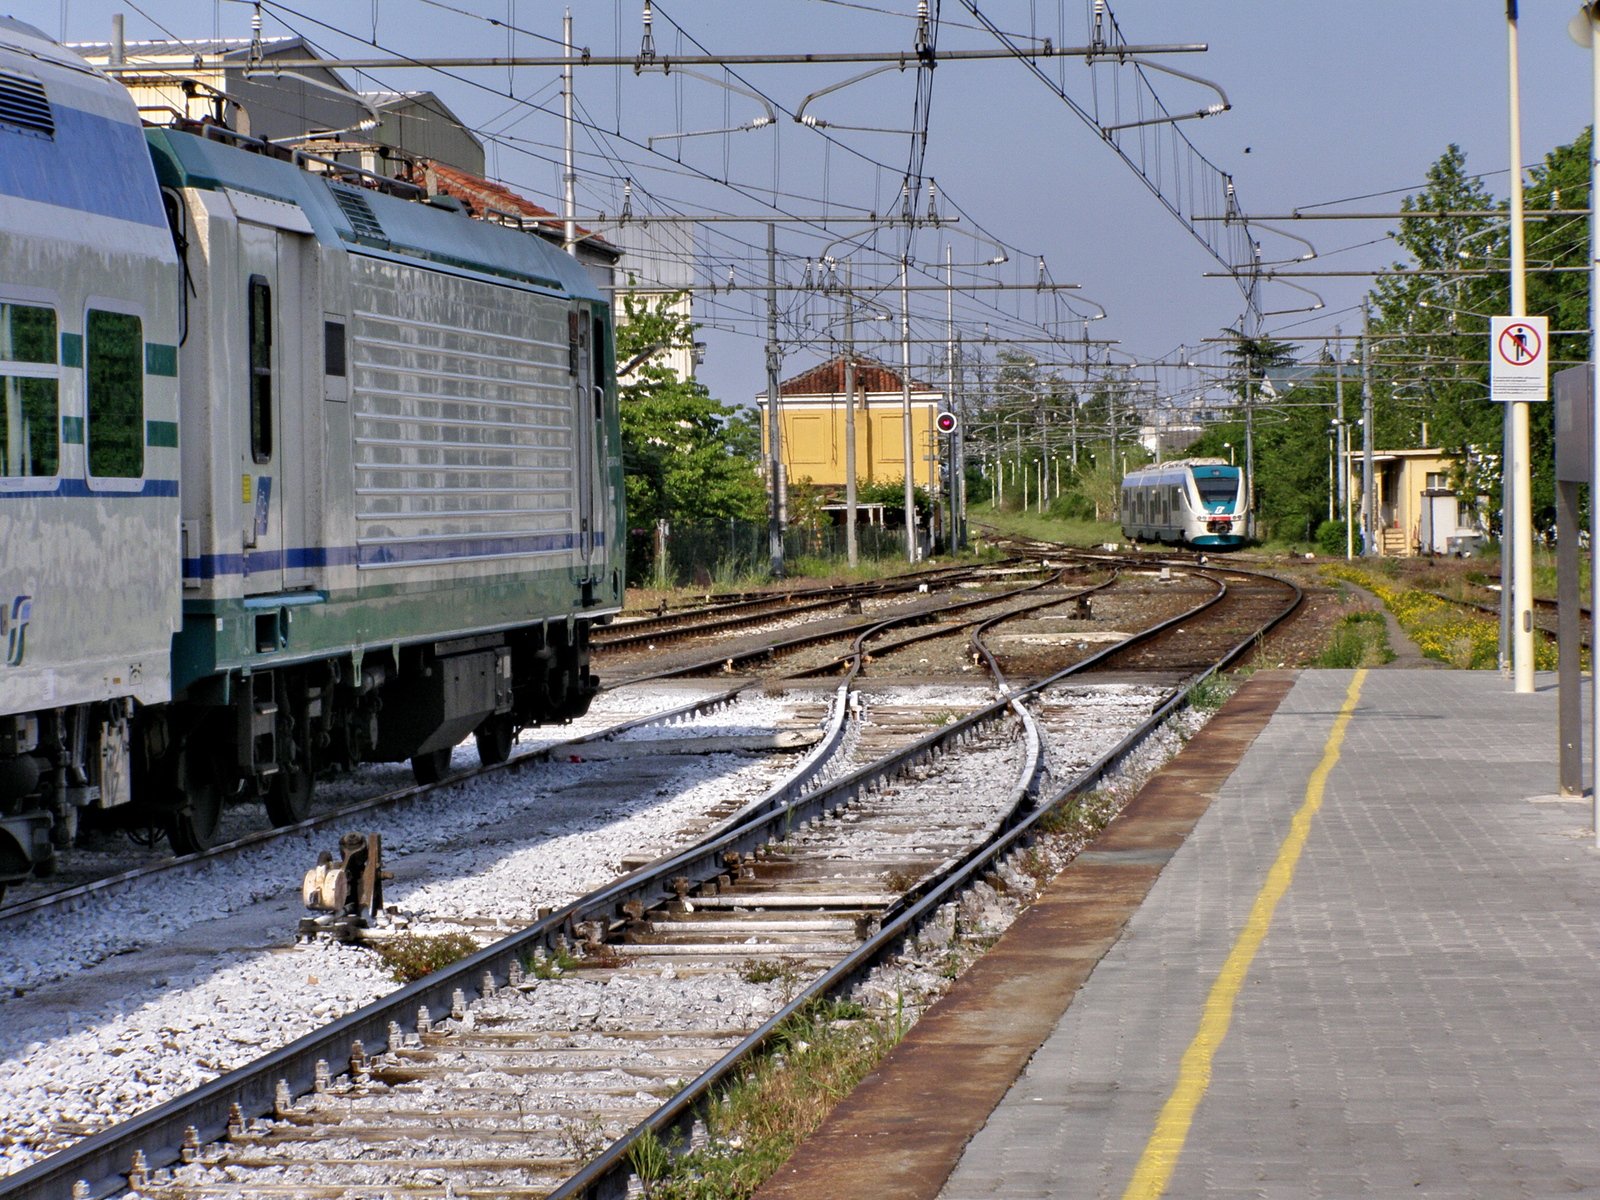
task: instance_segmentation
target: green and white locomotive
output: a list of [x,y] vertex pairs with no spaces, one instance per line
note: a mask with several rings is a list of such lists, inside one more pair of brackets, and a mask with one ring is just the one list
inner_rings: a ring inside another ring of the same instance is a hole
[[0,668],[0,885],[47,866],[85,808],[166,832],[180,853],[206,845],[228,798],[258,795],[279,824],[304,818],[318,771],[365,761],[409,761],[422,781],[439,777],[456,743],[473,734],[485,762],[505,759],[519,728],[581,716],[598,687],[589,666],[588,629],[621,608],[624,532],[610,303],[579,263],[538,237],[485,222],[220,130],[144,130],[124,89],[27,26],[0,18],[0,594],[7,654]]

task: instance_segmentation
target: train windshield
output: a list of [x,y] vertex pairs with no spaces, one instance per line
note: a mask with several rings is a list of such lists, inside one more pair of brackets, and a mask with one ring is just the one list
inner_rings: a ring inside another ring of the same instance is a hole
[[1236,498],[1239,486],[1239,477],[1235,472],[1227,475],[1196,475],[1196,482],[1202,501],[1208,505],[1231,505]]

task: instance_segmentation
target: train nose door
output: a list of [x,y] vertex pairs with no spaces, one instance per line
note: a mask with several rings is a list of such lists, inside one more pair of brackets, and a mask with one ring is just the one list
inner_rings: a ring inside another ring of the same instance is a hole
[[296,585],[305,574],[302,532],[304,501],[303,458],[293,440],[303,358],[297,311],[301,274],[299,236],[243,220],[239,225],[241,254],[237,323],[244,335],[244,355],[234,364],[243,384],[236,420],[242,423],[238,500],[243,549],[245,595],[277,592]]

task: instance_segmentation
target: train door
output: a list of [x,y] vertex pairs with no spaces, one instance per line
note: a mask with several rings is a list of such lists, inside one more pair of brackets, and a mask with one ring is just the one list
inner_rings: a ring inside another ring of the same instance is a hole
[[575,308],[569,312],[569,334],[577,367],[575,384],[576,392],[574,405],[575,447],[578,463],[577,481],[578,565],[583,578],[593,578],[597,543],[603,535],[604,526],[598,502],[600,475],[598,456],[602,433],[596,422],[595,380],[596,354],[592,328],[583,311]]
[[242,423],[239,495],[245,566],[243,589],[246,595],[276,592],[304,583],[307,574],[304,535],[304,460],[298,449],[298,422],[303,416],[301,376],[304,359],[297,300],[300,294],[303,236],[247,221],[240,221],[240,318],[245,336],[245,352],[238,368],[244,375],[243,399],[235,419]]

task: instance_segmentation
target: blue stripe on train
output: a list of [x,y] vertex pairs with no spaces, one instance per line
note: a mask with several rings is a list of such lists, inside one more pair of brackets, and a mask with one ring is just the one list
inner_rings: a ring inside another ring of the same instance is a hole
[[0,487],[0,502],[12,499],[53,498],[120,500],[131,498],[178,497],[180,483],[175,479],[148,479],[140,481],[125,481],[139,484],[136,488],[125,490],[110,486],[91,487],[88,481],[80,478],[41,478],[40,483],[30,487]]
[[[561,534],[474,538],[443,538],[395,546],[343,547],[307,547],[223,555],[206,555],[183,560],[183,576],[192,579],[210,579],[229,576],[245,576],[283,569],[300,570],[355,565],[393,565],[416,564],[471,558],[502,558],[575,549],[577,539],[571,533]],[[597,533],[594,540],[596,550],[604,548],[605,538]]]

